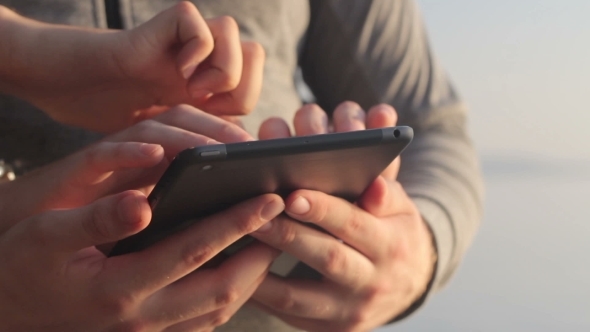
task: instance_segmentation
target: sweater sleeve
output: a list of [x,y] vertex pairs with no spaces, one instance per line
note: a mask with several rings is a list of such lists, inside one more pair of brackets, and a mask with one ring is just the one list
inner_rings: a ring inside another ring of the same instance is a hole
[[483,186],[476,154],[468,135],[466,119],[467,111],[445,73],[432,54],[418,8],[412,0],[366,0],[362,1],[329,0],[325,1],[310,1],[311,9],[310,25],[301,52],[300,62],[304,79],[312,91],[319,105],[326,110],[333,110],[341,101],[354,100],[365,109],[379,103],[391,104],[398,113],[398,124],[413,126],[415,138],[403,155],[398,179],[419,209],[435,238],[438,262],[429,293],[442,287],[453,274],[469,246],[476,231],[482,214]]

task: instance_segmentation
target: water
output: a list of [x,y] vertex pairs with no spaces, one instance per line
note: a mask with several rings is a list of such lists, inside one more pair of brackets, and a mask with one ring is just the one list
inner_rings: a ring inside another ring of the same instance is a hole
[[448,287],[412,318],[394,327],[385,328],[380,331],[590,331],[590,170],[590,108],[587,101],[590,94],[590,20],[590,2],[577,0],[559,2],[544,0],[509,1],[503,0],[490,2],[459,0],[444,1],[422,0],[421,5],[435,50],[471,107],[471,130],[479,151],[487,184],[486,211],[481,229],[459,272]]

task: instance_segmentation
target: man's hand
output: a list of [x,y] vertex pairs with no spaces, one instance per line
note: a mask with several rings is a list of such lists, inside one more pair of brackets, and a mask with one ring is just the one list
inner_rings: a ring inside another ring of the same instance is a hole
[[152,215],[145,196],[138,191],[127,191],[76,209],[49,211],[20,222],[0,235],[0,318],[0,331],[179,331],[210,330],[226,322],[251,295],[266,275],[271,262],[278,254],[277,250],[259,243],[250,246],[226,260],[219,267],[195,270],[236,240],[260,227],[283,211],[284,204],[280,197],[270,194],[251,199],[220,213],[203,219],[184,231],[174,235],[141,252],[107,258],[93,246],[119,240],[138,232],[147,226]]
[[[366,331],[384,324],[405,310],[424,293],[432,275],[435,262],[431,234],[416,208],[399,183],[395,181],[399,163],[398,159],[368,188],[356,204],[351,204],[344,200],[315,191],[299,190],[291,194],[286,201],[288,217],[280,216],[269,223],[270,227],[252,234],[259,240],[291,254],[321,273],[324,277],[322,281],[282,278],[272,275],[268,276],[253,295],[253,303],[290,324],[309,331]],[[340,105],[335,111],[333,117],[333,129],[338,132],[392,126],[396,124],[396,113],[390,106],[380,105],[372,108],[367,114],[355,103],[348,102]],[[315,105],[307,105],[296,114],[294,123],[297,135],[321,134],[329,131],[326,113]],[[282,120],[270,119],[262,125],[259,134],[261,138],[283,137],[290,135],[288,127]],[[305,223],[310,223],[326,230],[329,234],[307,227]]]
[[43,110],[58,121],[102,132],[114,132],[162,112],[171,106],[184,103],[193,105],[213,114],[246,114],[255,106],[261,89],[264,58],[264,49],[256,42],[240,42],[237,23],[230,16],[205,20],[191,2],[181,2],[138,27],[128,31],[110,31],[45,24],[24,18],[0,6],[0,31],[3,37],[0,41],[0,90],[27,100]]
[[123,131],[105,138],[104,140],[66,158],[28,174],[12,182],[5,183],[0,186],[0,232],[10,227],[15,223],[33,215],[49,209],[73,208],[88,204],[104,196],[131,189],[139,190],[147,196],[168,165],[178,153],[187,148],[210,144],[239,142],[252,139],[250,135],[238,126],[213,115],[201,111],[187,105],[179,105],[150,120],[143,121]]

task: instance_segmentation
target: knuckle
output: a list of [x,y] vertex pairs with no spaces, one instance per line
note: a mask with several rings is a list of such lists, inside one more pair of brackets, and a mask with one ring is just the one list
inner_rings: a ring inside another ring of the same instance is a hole
[[240,294],[239,290],[232,285],[225,285],[216,296],[215,298],[215,302],[218,307],[224,307],[234,303],[239,299],[240,295]]
[[240,218],[236,219],[236,228],[239,234],[245,235],[253,232],[258,229],[261,225],[261,218],[257,216],[249,216],[251,217],[244,218]]
[[260,43],[252,41],[246,41],[242,42],[242,50],[244,54],[245,57],[251,59],[265,59],[266,55],[265,49],[264,48]]
[[195,244],[192,244],[185,248],[182,254],[181,260],[185,267],[191,269],[200,266],[214,256],[215,252],[214,248],[210,244],[200,241]]
[[338,105],[333,114],[334,118],[342,121],[351,117],[364,117],[364,112],[358,103],[351,101],[346,101]]
[[140,140],[146,137],[149,137],[150,132],[157,126],[160,124],[156,121],[151,119],[146,119],[133,126],[133,131],[136,137],[135,138],[136,140]]
[[241,73],[236,72],[232,72],[225,70],[219,70],[219,74],[220,74],[218,83],[216,81],[216,87],[214,92],[228,92],[236,89],[239,84],[241,77]]
[[112,213],[106,209],[107,208],[103,205],[92,207],[91,218],[84,222],[82,222],[82,226],[85,232],[93,242],[99,244],[110,239],[112,235],[112,231],[109,227],[109,223],[112,217]]
[[239,125],[232,123],[228,122],[225,126],[227,126],[223,129],[221,138],[222,137],[229,138],[231,138],[232,142],[234,141],[241,142],[247,141],[251,139],[248,133],[242,129]]
[[378,298],[384,294],[389,294],[391,287],[390,283],[384,282],[377,282],[367,286],[364,292],[364,296],[362,298],[362,307],[366,307],[370,306],[378,300]]
[[284,287],[283,291],[279,294],[278,298],[274,301],[273,306],[281,311],[288,312],[292,312],[295,308],[297,306],[294,294],[294,290],[290,287]]
[[183,142],[186,147],[205,145],[208,139],[205,138],[205,136],[200,135],[190,131],[184,130],[182,130],[177,132],[179,137],[178,138],[178,142]]
[[348,262],[348,260],[345,253],[339,245],[332,245],[327,251],[323,265],[323,270],[329,275],[338,275],[342,273],[346,269]]
[[369,320],[370,316],[370,312],[366,309],[361,307],[357,307],[349,314],[348,319],[348,325],[347,330],[350,331],[357,331],[362,330],[361,327],[363,325]]
[[233,33],[237,34],[239,31],[239,27],[237,22],[233,17],[226,15],[225,15],[218,17],[216,20],[219,27],[222,32],[227,34],[232,33]]
[[162,114],[162,116],[166,115],[165,116],[173,118],[177,118],[182,117],[186,115],[186,113],[190,113],[195,112],[196,108],[190,105],[186,104],[180,104],[171,108]]
[[231,319],[231,315],[222,309],[221,311],[212,315],[212,318],[210,324],[215,327],[220,326],[225,324]]
[[351,213],[348,214],[349,216],[344,225],[343,230],[344,234],[348,236],[353,236],[360,233],[360,231],[362,228],[364,224],[361,219],[357,212],[353,209],[352,209]]
[[[118,317],[124,318],[129,316],[135,309],[139,301],[136,295],[130,292],[121,292],[123,293],[111,294],[103,297],[101,303],[102,311],[108,315]],[[140,322],[134,321],[128,322],[132,325],[136,325]]]
[[398,240],[394,242],[396,243],[391,243],[387,244],[384,251],[385,255],[388,259],[392,259],[397,258],[400,256],[399,250],[400,252],[400,242],[403,240]]
[[280,246],[284,247],[288,246],[292,244],[296,241],[297,235],[297,231],[295,225],[291,222],[286,220],[282,220],[279,224],[279,222],[274,223],[280,225],[280,234],[278,238]]

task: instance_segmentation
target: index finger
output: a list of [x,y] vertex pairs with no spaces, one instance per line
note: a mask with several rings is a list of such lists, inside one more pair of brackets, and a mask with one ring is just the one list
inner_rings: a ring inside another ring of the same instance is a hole
[[108,270],[113,272],[111,277],[117,278],[119,286],[127,292],[132,291],[152,293],[192,272],[227,247],[242,237],[254,231],[275,217],[284,210],[283,200],[276,194],[266,194],[238,204],[220,213],[204,218],[184,231],[177,233],[142,251],[108,259]]

